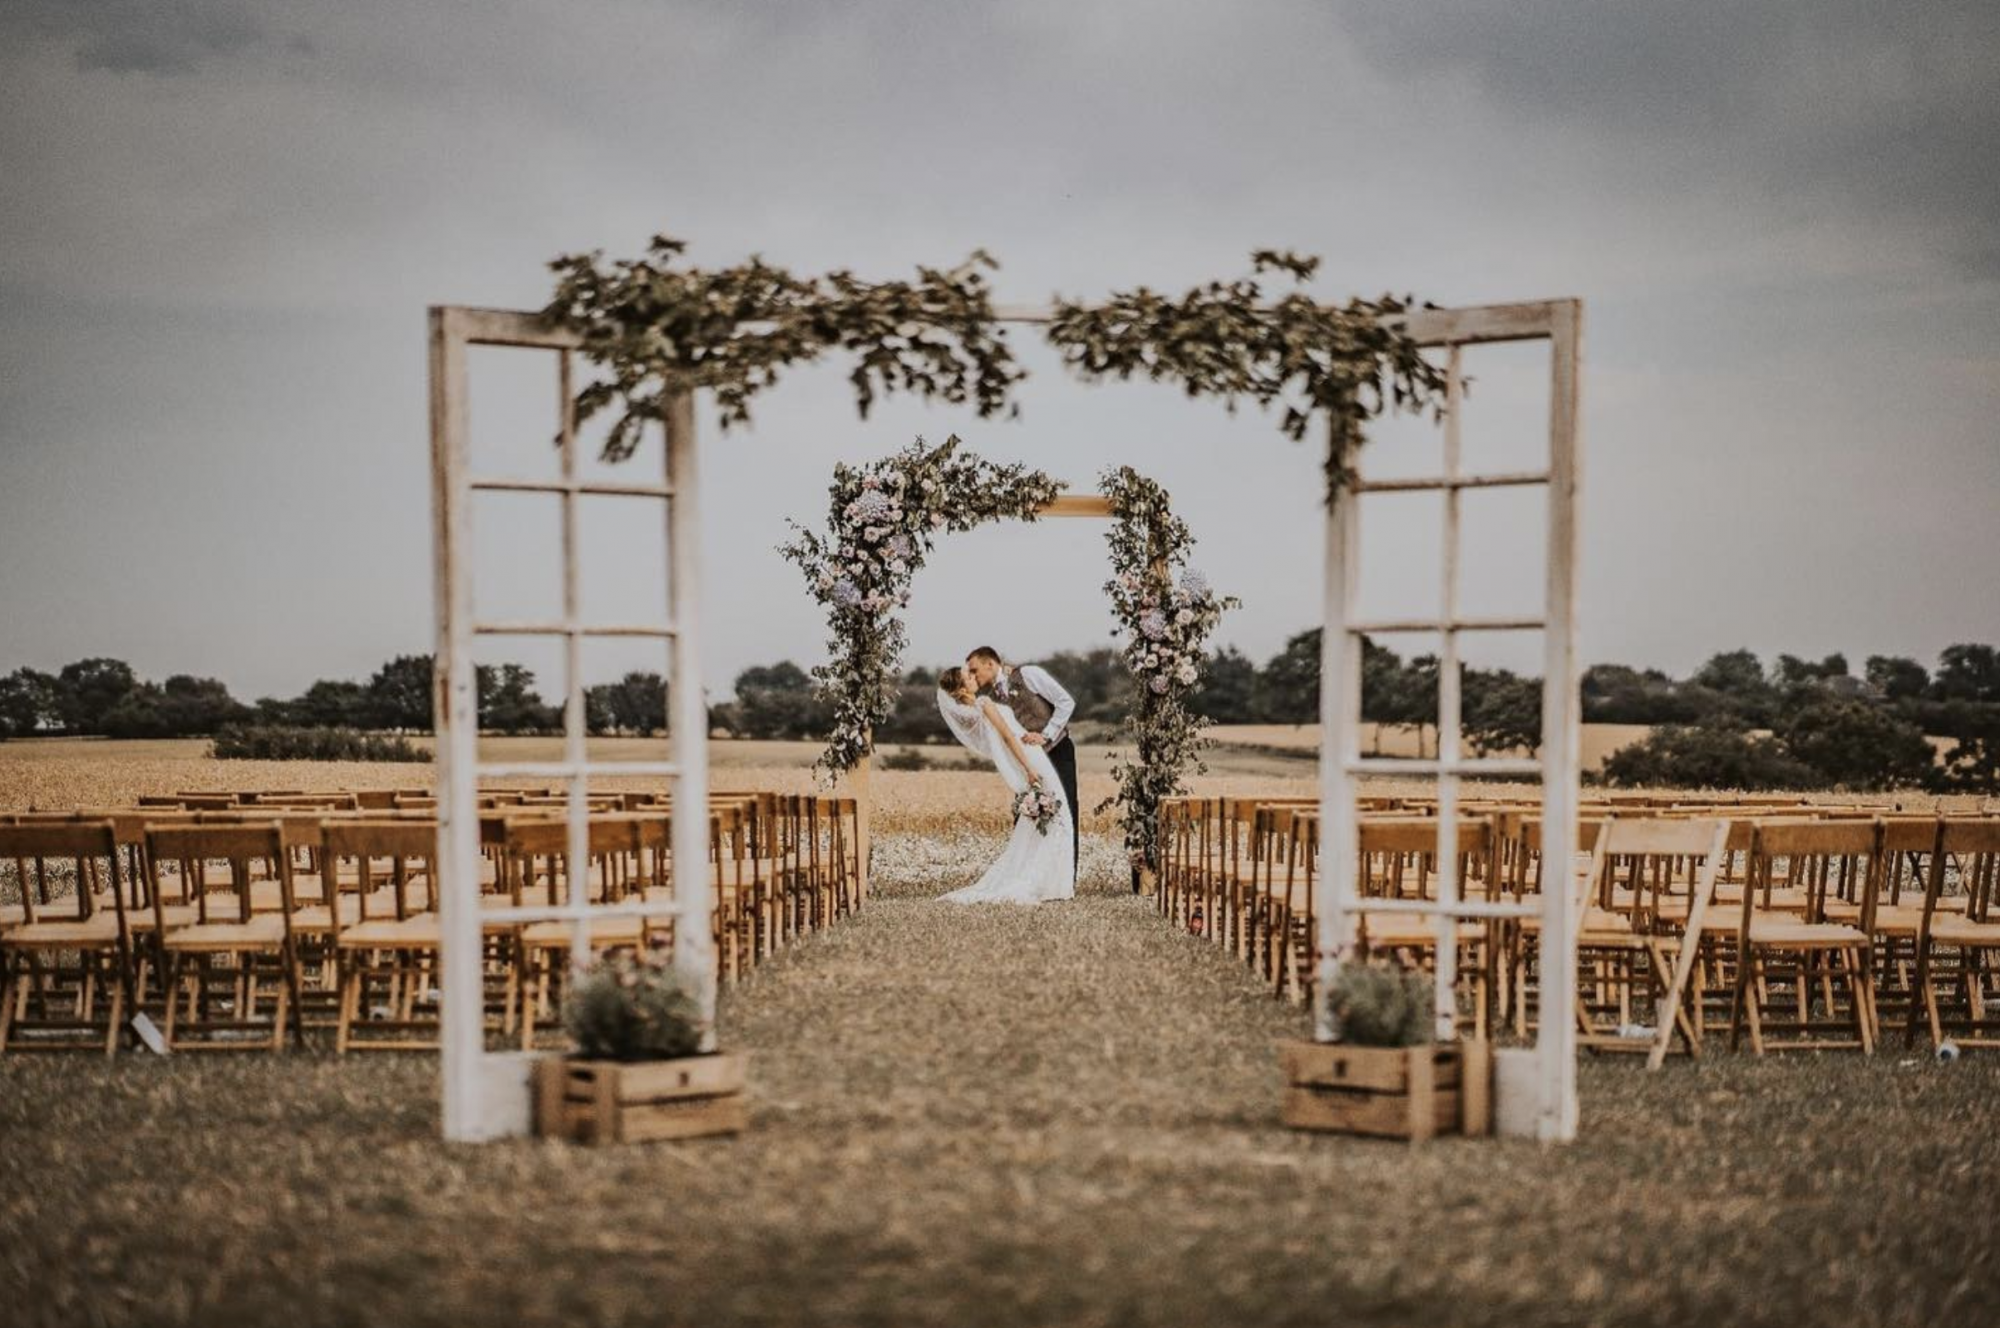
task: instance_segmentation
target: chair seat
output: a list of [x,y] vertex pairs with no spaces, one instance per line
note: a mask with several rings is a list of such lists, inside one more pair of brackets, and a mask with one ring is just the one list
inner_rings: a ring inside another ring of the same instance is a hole
[[[1388,947],[1418,947],[1436,944],[1436,930],[1432,918],[1410,915],[1368,915],[1363,911],[1362,930],[1369,945]],[[1461,922],[1455,928],[1460,943],[1481,941],[1485,939],[1484,924]]]
[[[197,924],[199,917],[197,906],[185,904],[162,905],[160,920],[169,931]],[[128,914],[128,923],[132,930],[150,932],[155,929],[155,916],[150,908],[135,908]]]
[[[318,935],[332,930],[332,912],[324,903],[302,907],[294,912],[292,922],[294,932]],[[341,926],[345,927],[359,920],[360,915],[358,902],[351,896],[344,896],[339,901]]]
[[1812,924],[1763,915],[1751,919],[1750,940],[1753,945],[1792,949],[1835,949],[1861,946],[1867,944],[1867,937],[1855,927],[1834,923]]
[[[1878,905],[1875,916],[1873,931],[1878,935],[1896,938],[1916,938],[1921,932],[1923,913],[1921,906],[1893,905]],[[1833,911],[1829,905],[1829,915],[1838,917]],[[1842,917],[1843,921],[1859,919],[1849,919]]]
[[96,948],[116,943],[118,934],[115,917],[99,915],[86,919],[71,919],[59,921],[41,921],[12,928],[0,937],[0,946],[19,948]]
[[[594,945],[637,944],[642,938],[641,918],[617,917],[590,921],[588,928],[589,940]],[[531,924],[524,928],[521,938],[525,947],[532,949],[564,949],[570,944],[570,924],[566,921],[551,921]]]
[[274,948],[282,945],[285,937],[284,919],[280,915],[268,914],[255,917],[248,922],[197,924],[168,932],[163,943],[168,950],[198,951],[221,951]]
[[441,944],[441,929],[438,915],[426,913],[406,919],[373,918],[345,927],[338,938],[338,948],[403,948],[436,947]]
[[1932,928],[1932,940],[1947,945],[1983,948],[2000,946],[2000,922],[1979,922],[1955,915],[1950,917],[1934,917]]

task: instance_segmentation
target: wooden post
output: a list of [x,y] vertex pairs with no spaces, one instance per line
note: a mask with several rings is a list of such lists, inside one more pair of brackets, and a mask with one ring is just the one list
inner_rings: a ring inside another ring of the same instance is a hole
[[671,400],[665,421],[669,576],[673,634],[671,648],[673,722],[670,727],[674,776],[671,838],[675,865],[674,896],[677,907],[674,934],[674,963],[697,980],[702,1018],[707,1027],[701,1050],[713,1051],[718,978],[713,931],[713,884],[709,870],[708,721],[700,658],[700,546],[698,449],[692,394],[680,393]]
[[429,316],[436,626],[434,681],[435,758],[438,772],[438,879],[440,922],[440,1046],[443,1135],[450,1141],[486,1139],[483,1073],[484,1006],[476,787],[477,737],[476,681],[472,645],[473,603],[470,577],[458,573],[472,548],[470,494],[467,485],[466,358],[453,310],[433,308]]
[[[1329,494],[1324,547],[1320,718],[1322,733],[1320,756],[1321,851],[1313,904],[1316,919],[1314,983],[1315,1037],[1329,1043],[1337,1037],[1336,1022],[1328,1000],[1347,941],[1347,876],[1357,868],[1358,828],[1349,762],[1358,756],[1361,653],[1359,639],[1347,630],[1357,585],[1359,540],[1359,502],[1350,484],[1344,484]],[[1345,441],[1337,421],[1329,421],[1329,449],[1345,449]],[[1337,458],[1350,470],[1355,458],[1343,454]]]
[[1574,1006],[1577,909],[1569,883],[1576,848],[1578,783],[1580,762],[1580,702],[1576,667],[1577,631],[1576,600],[1577,510],[1582,478],[1578,430],[1581,305],[1574,300],[1556,302],[1550,336],[1551,374],[1542,756],[1543,770],[1543,916],[1539,958],[1542,1012],[1536,1049],[1540,1062],[1537,1134],[1546,1143],[1572,1140],[1577,1128],[1575,1023],[1567,1014]]
[[848,778],[856,800],[856,846],[858,873],[858,892],[860,900],[865,903],[870,895],[872,842],[872,731],[866,737],[864,754],[849,773]]

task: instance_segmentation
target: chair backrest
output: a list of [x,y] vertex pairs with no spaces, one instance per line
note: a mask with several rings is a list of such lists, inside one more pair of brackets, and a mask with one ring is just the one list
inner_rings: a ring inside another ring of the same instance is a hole
[[1590,871],[1583,885],[1599,908],[1626,914],[1635,932],[1654,933],[1678,926],[1696,901],[1710,899],[1726,853],[1728,822],[1715,818],[1613,817],[1603,822],[1594,841]]
[[1948,873],[1955,871],[1959,886],[1966,899],[1966,917],[1973,922],[1988,923],[2000,918],[1995,896],[2000,890],[2000,818],[1984,817],[1980,818],[1941,818],[1937,827],[1926,904],[1927,915],[1934,910]]
[[1861,820],[1758,819],[1752,827],[1744,893],[1744,928],[1757,905],[1769,906],[1777,889],[1786,887],[1802,893],[1801,915],[1807,923],[1825,922],[1828,897],[1836,897],[1859,905],[1862,930],[1872,931],[1883,853],[1884,826],[1880,819]]
[[36,821],[0,825],[0,860],[12,859],[19,863],[33,862],[45,873],[48,861],[68,861],[74,869],[74,891],[70,907],[64,910],[48,890],[46,874],[39,883],[41,889],[31,890],[25,875],[18,882],[25,919],[30,922],[51,920],[59,916],[80,921],[92,917],[94,905],[91,884],[100,859],[108,870],[110,892],[118,904],[122,932],[123,911],[127,900],[115,833],[109,819],[94,821]]
[[[249,922],[252,909],[252,863],[264,863],[281,883],[280,903],[288,925],[296,903],[293,891],[291,856],[287,849],[284,829],[275,819],[257,823],[162,825],[148,827],[146,836],[149,883],[156,908],[161,897],[157,876],[162,863],[176,863],[202,923],[220,920]],[[207,870],[208,864],[219,861],[230,864],[230,892],[237,906],[235,918],[218,919],[211,916],[211,898],[216,892]]]
[[[411,820],[330,821],[322,828],[321,863],[330,898],[343,892],[348,879],[341,865],[351,858],[354,862],[353,887],[358,919],[371,918],[370,901],[377,888],[375,861],[390,859],[387,882],[394,889],[394,914],[398,919],[436,910],[438,894],[433,872],[432,887],[417,893],[412,887],[417,863],[431,864],[437,849],[437,825]],[[331,926],[336,936],[343,918],[336,901],[331,909]]]

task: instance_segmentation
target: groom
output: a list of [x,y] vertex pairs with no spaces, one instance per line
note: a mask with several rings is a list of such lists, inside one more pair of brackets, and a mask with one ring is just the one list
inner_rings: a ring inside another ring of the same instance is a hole
[[1045,670],[1036,665],[1008,666],[994,648],[984,645],[969,653],[965,669],[978,688],[989,691],[1000,703],[1010,708],[1025,730],[1023,743],[1043,747],[1059,778],[1072,818],[1073,846],[1080,855],[1081,822],[1078,813],[1078,793],[1075,749],[1067,729],[1075,708],[1074,698]]

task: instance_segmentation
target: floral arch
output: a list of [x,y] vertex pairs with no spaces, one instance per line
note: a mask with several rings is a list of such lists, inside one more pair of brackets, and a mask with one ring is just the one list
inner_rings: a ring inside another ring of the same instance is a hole
[[1158,811],[1162,800],[1182,791],[1182,777],[1200,759],[1201,723],[1186,704],[1200,679],[1205,644],[1235,600],[1218,596],[1188,561],[1195,541],[1161,486],[1126,466],[1104,472],[1101,497],[1062,497],[1063,485],[1043,472],[978,458],[955,435],[936,447],[921,440],[875,463],[835,467],[825,532],[801,528],[781,552],[804,571],[809,591],[828,613],[830,661],[815,670],[821,695],[835,710],[829,742],[815,766],[829,779],[866,766],[875,727],[892,712],[906,629],[897,612],[909,604],[911,584],[941,535],[1004,519],[1035,520],[1047,514],[1108,517],[1111,576],[1105,584],[1135,696],[1124,732],[1130,745],[1113,768],[1119,791],[1096,810],[1122,806],[1127,852],[1135,878],[1159,868]]

